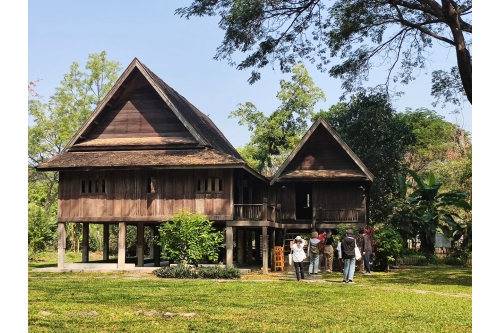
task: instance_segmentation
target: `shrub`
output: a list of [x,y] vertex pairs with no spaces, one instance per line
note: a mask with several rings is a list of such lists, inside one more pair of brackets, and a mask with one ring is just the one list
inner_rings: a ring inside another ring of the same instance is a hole
[[55,232],[57,225],[45,211],[43,207],[31,203],[28,206],[28,243],[29,257],[34,258],[36,253],[44,251],[53,240],[55,236]]
[[181,264],[174,266],[168,267],[168,266],[160,268],[152,272],[158,277],[165,278],[190,279],[195,279],[199,277],[197,269],[188,265]]
[[473,255],[469,252],[459,250],[454,252],[443,260],[445,264],[449,265],[460,266],[466,266],[467,264],[468,258],[469,260],[472,256]]
[[211,261],[218,259],[219,249],[225,247],[223,233],[217,230],[213,227],[213,223],[208,220],[206,216],[201,214],[184,211],[175,214],[172,221],[166,221],[159,227],[159,236],[154,240],[161,248],[163,257],[186,264],[193,264],[197,266],[202,260],[207,259]]
[[401,256],[402,251],[404,247],[404,242],[401,236],[395,228],[388,224],[380,224],[382,225],[375,226],[376,230],[373,237],[375,242],[377,246],[377,252],[375,256],[374,265],[373,265],[375,269],[387,270],[390,263],[395,262],[395,260]]
[[199,274],[200,278],[207,279],[237,279],[241,278],[241,271],[233,267],[229,268],[220,266],[214,266],[210,267],[199,267]]
[[187,265],[180,264],[180,265],[168,267],[163,267],[153,271],[153,274],[161,278],[193,279],[201,278],[202,279],[237,279],[241,278],[241,272],[237,269],[233,267],[229,268],[221,266],[200,267],[196,267]]

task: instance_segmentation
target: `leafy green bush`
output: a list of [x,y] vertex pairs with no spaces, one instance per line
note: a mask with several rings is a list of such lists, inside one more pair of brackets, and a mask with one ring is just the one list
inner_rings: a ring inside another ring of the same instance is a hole
[[374,227],[376,231],[373,236],[377,249],[373,266],[374,270],[387,270],[389,266],[389,263],[395,262],[397,258],[401,256],[402,251],[404,247],[404,242],[401,236],[398,232],[392,225],[388,224],[381,224]]
[[197,269],[188,265],[184,265],[180,264],[181,265],[172,266],[170,267],[166,266],[153,271],[153,274],[157,276],[157,277],[166,278],[189,279],[195,279],[199,278]]
[[241,278],[241,271],[233,267],[229,268],[220,266],[213,266],[211,267],[200,267],[198,272],[200,277],[204,279],[237,279]]
[[459,250],[454,252],[448,256],[443,260],[445,264],[449,265],[460,266],[466,266],[467,264],[468,259],[472,259],[472,253],[464,251]]
[[241,272],[237,269],[233,267],[229,268],[221,266],[197,267],[197,268],[192,266],[180,264],[175,266],[167,267],[162,267],[152,272],[158,277],[165,278],[190,279],[195,279],[199,278],[204,279],[237,279],[241,278]]
[[55,232],[57,225],[45,211],[43,207],[31,203],[28,206],[28,243],[29,257],[34,257],[36,253],[44,251],[54,239],[56,234]]
[[212,222],[208,220],[207,216],[200,214],[184,211],[175,214],[172,221],[166,221],[159,227],[159,236],[154,240],[161,248],[163,257],[186,264],[193,264],[197,266],[203,260],[213,261],[218,259],[219,249],[225,247],[223,232],[215,229]]

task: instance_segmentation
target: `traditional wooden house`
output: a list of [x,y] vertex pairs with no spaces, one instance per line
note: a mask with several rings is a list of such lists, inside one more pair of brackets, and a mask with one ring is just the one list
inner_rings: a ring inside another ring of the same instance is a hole
[[[260,262],[266,272],[274,245],[284,243],[292,233],[307,233],[316,228],[334,227],[341,222],[361,226],[366,224],[369,200],[368,193],[373,176],[331,127],[321,118],[316,121],[271,181],[250,167],[210,119],[164,82],[137,59],[134,59],[102,102],[61,153],[36,168],[40,171],[59,171],[58,241],[59,255],[58,268],[77,268],[126,269],[144,266],[144,228],[149,227],[154,235],[161,221],[170,219],[181,210],[195,211],[207,215],[217,228],[225,232],[226,246],[219,259],[229,266]],[[65,225],[69,222],[81,222],[83,226],[82,264],[64,263],[66,232]],[[103,261],[96,265],[89,262],[89,227],[91,223],[104,224],[104,248]],[[129,263],[125,253],[126,225],[133,225],[137,228],[136,257]],[[118,259],[114,262],[109,261],[109,227],[118,223]],[[154,266],[160,266],[159,248],[153,251]]]

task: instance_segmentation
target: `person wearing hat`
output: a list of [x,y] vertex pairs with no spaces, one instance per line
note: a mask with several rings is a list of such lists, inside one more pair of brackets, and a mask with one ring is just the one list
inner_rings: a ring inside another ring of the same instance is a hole
[[372,253],[372,249],[370,235],[370,230],[368,229],[364,229],[361,234],[363,237],[363,245],[361,249],[360,249],[362,253],[363,257],[365,270],[365,274],[363,275],[371,275],[370,262],[371,257]]
[[296,275],[297,281],[303,280],[305,277],[304,273],[303,260],[307,257],[304,250],[304,239],[303,239],[299,236],[297,236],[294,241],[294,243],[291,248],[292,256],[294,264]]
[[344,264],[343,279],[342,283],[354,283],[353,279],[354,275],[356,261],[355,256],[355,250],[356,242],[353,236],[353,230],[349,228],[346,232],[346,237],[342,240],[341,245],[341,251],[339,254],[339,256],[342,260]]
[[332,271],[334,253],[333,244],[334,239],[333,241],[332,233],[331,229],[327,229],[325,237],[323,241],[324,243],[324,252],[326,271],[327,273],[331,273]]

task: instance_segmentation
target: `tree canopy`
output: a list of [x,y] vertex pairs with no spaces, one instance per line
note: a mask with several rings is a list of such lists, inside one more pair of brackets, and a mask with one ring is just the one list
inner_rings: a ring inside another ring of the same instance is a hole
[[433,110],[422,108],[414,110],[408,108],[404,113],[399,114],[403,121],[411,127],[416,139],[415,144],[409,146],[406,156],[409,168],[417,173],[425,170],[429,170],[430,164],[438,162],[442,162],[447,159],[450,154],[460,149],[456,137],[459,132],[459,128],[455,125],[447,121]]
[[[268,65],[277,66],[284,72],[290,72],[297,59],[308,59],[322,70],[329,70],[330,75],[341,80],[345,94],[355,92],[368,79],[371,68],[384,66],[388,69],[385,84],[388,92],[390,81],[398,81],[405,84],[414,79],[414,70],[425,68],[428,60],[434,59],[431,50],[436,45],[454,50],[456,62],[450,63],[450,67],[432,72],[432,85],[430,93],[439,101],[458,104],[464,95],[472,105],[472,60],[471,55],[472,31],[472,0],[466,0],[292,0],[192,0],[190,6],[177,9],[175,13],[188,19],[193,16],[220,16],[219,27],[225,31],[225,36],[215,55],[216,60],[224,59],[239,69],[253,69],[249,82],[253,83],[260,79],[260,69]],[[247,56],[242,60],[236,60],[234,56],[239,51]]]
[[268,176],[272,175],[286,158],[290,152],[298,143],[308,127],[308,121],[313,117],[315,104],[321,100],[326,100],[323,91],[315,85],[303,64],[299,63],[292,68],[293,73],[291,81],[280,80],[280,91],[275,96],[281,101],[281,105],[267,117],[262,111],[261,113],[253,103],[238,104],[238,109],[230,113],[229,118],[239,118],[239,125],[247,125],[251,135],[251,141],[239,150],[249,165]]

